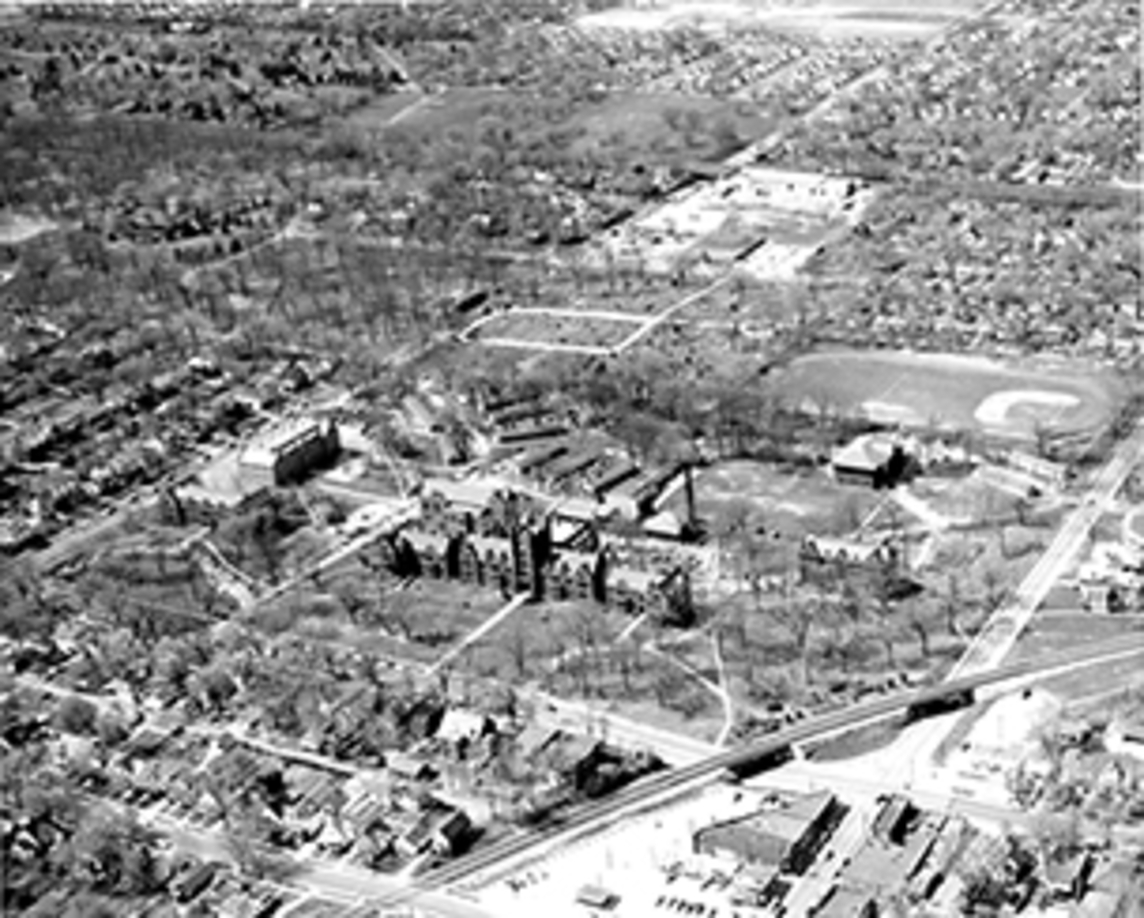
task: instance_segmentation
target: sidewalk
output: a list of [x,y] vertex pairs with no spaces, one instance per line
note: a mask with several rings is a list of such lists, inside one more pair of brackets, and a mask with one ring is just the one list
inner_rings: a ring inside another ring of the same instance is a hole
[[515,596],[503,607],[474,629],[429,668],[429,674],[435,673],[452,661],[469,646],[479,640],[486,634],[506,619],[528,601],[530,597],[530,593],[520,593]]

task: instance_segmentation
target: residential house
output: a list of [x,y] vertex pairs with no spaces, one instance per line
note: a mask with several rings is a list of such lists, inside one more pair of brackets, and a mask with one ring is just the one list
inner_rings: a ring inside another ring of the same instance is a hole
[[526,726],[515,738],[515,745],[522,761],[531,762],[562,735],[561,730],[530,721]]
[[1140,761],[1144,761],[1144,718],[1137,717],[1117,716],[1111,722],[1105,732],[1104,744],[1109,752],[1132,757]]
[[1081,851],[1061,859],[1050,858],[1046,860],[1044,867],[1045,878],[1051,895],[1056,901],[1080,901],[1086,894],[1096,863],[1092,853],[1088,851]]
[[458,758],[465,758],[470,750],[492,731],[493,727],[489,717],[473,710],[462,708],[450,708],[445,713],[435,735],[437,739],[447,744]]
[[439,855],[448,856],[459,852],[467,843],[472,833],[472,822],[463,811],[452,808],[435,808],[423,813],[409,830],[397,838],[395,843],[397,851],[405,857],[413,857],[430,851]]
[[435,773],[430,763],[419,757],[400,752],[387,753],[385,760],[386,768],[396,777],[409,781],[421,782],[431,779]]
[[557,740],[548,744],[540,754],[543,761],[560,780],[579,791],[585,791],[601,766],[612,757],[601,741],[587,736],[562,734]]

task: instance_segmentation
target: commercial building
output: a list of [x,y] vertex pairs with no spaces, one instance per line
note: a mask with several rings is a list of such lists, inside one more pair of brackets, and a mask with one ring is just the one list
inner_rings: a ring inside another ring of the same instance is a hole
[[807,870],[848,810],[833,794],[825,791],[796,798],[773,809],[768,809],[737,819],[712,825],[698,831],[693,838],[694,850],[698,853],[742,863],[776,867],[788,873],[802,874]]

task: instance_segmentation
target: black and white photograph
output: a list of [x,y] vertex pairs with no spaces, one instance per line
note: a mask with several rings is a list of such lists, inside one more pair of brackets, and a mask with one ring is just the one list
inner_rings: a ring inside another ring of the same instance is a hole
[[1144,171],[1139,0],[0,0],[0,914],[38,918],[1144,918]]

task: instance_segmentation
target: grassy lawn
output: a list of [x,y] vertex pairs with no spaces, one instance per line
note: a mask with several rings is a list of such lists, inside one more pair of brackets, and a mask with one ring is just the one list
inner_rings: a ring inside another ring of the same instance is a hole
[[371,130],[385,127],[395,116],[421,98],[424,94],[416,92],[401,92],[385,95],[376,96],[365,106],[355,111],[345,119],[345,124],[350,127]]
[[561,317],[525,312],[506,313],[481,326],[477,339],[504,338],[543,344],[561,344],[582,346],[613,347],[618,345],[640,327],[635,323],[590,317]]
[[1062,613],[1035,616],[1026,630],[1020,637],[1011,655],[1013,662],[1061,652],[1086,644],[1113,640],[1120,636],[1144,631],[1144,616],[1101,615],[1079,612],[1074,614]]
[[618,635],[632,623],[630,617],[586,603],[548,602],[523,608],[459,656],[456,666],[476,675],[510,684],[529,684],[559,697],[588,700],[618,714],[708,740],[715,738],[722,723],[722,709],[716,696],[667,661],[640,648],[636,640],[617,644]]
[[[748,103],[666,93],[632,93],[613,95],[605,101],[581,111],[568,122],[569,127],[584,132],[574,145],[575,152],[585,152],[605,146],[621,145],[638,158],[669,162],[673,160],[705,160],[719,155],[720,151],[714,136],[716,129],[735,134],[744,142],[764,136],[776,127],[775,121],[761,115],[756,107]],[[674,127],[668,121],[677,118],[680,130]]]
[[[718,464],[702,470],[694,479],[698,515],[708,522],[718,519],[726,507],[746,500],[756,507],[768,530],[776,530],[793,537],[827,531],[846,531],[855,527],[881,500],[881,496],[872,490],[837,484],[823,472],[800,473],[783,470],[772,465],[746,460],[737,460]],[[679,490],[664,507],[682,515],[685,511],[685,494]]]
[[849,759],[869,753],[888,746],[900,736],[904,721],[897,718],[865,726],[808,746],[805,751],[807,758],[816,761],[836,761]]
[[[396,127],[432,134],[451,128],[468,129],[487,113],[492,106],[511,103],[513,93],[496,89],[459,87],[425,97],[425,101],[401,119]],[[416,94],[407,93],[383,98],[366,108],[354,115],[350,122],[367,127],[382,126],[415,99]]]
[[272,632],[293,628],[313,639],[325,640],[390,657],[431,664],[504,605],[505,600],[496,591],[477,589],[457,582],[415,581],[403,589],[390,578],[378,578],[364,571],[342,569],[337,576],[323,579],[320,592],[310,590],[289,595],[255,614],[255,623]]

